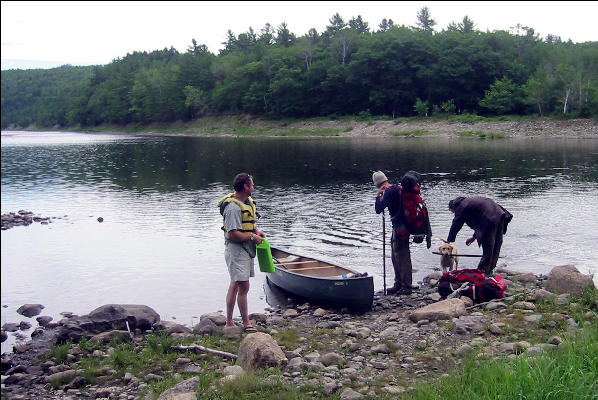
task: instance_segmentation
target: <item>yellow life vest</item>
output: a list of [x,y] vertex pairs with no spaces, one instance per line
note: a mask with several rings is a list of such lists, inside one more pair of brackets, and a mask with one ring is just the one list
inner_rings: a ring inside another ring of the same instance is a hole
[[[248,197],[249,204],[246,204],[233,197],[234,193],[229,193],[220,200],[217,205],[220,209],[221,216],[223,215],[225,207],[230,203],[235,203],[240,207],[242,215],[242,232],[254,232],[256,227],[256,222],[257,212],[256,205],[252,197]],[[226,228],[223,224],[222,229],[227,232]]]

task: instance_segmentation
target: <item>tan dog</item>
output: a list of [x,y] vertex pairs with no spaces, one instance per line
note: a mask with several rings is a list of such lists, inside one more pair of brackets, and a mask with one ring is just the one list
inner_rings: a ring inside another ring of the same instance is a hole
[[458,252],[456,245],[451,243],[445,242],[439,247],[439,253],[441,253],[441,261],[440,261],[443,274],[449,271],[458,269],[458,261],[459,261],[457,256]]

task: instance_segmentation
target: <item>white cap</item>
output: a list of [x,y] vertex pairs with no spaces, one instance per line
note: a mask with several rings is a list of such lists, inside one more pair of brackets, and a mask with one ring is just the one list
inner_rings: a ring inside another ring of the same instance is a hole
[[381,185],[383,183],[389,180],[387,179],[386,175],[383,172],[379,171],[377,171],[373,173],[372,178],[373,181],[377,188],[378,186],[378,189]]

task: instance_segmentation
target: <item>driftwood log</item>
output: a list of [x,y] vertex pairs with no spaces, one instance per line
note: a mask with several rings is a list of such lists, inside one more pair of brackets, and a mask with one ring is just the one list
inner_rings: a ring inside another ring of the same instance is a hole
[[234,354],[222,351],[212,349],[196,344],[191,344],[193,345],[185,346],[181,345],[177,346],[171,346],[171,349],[182,352],[191,351],[195,353],[204,352],[215,354],[227,358],[233,359],[237,359],[238,356]]

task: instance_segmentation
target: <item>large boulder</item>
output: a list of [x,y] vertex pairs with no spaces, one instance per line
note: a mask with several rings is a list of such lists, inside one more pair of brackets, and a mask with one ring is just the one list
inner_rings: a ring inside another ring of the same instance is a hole
[[76,342],[80,341],[84,335],[92,335],[114,330],[129,331],[134,332],[136,328],[143,331],[151,329],[152,325],[160,321],[160,316],[151,308],[145,305],[117,304],[107,304],[94,310],[87,315],[69,319],[63,325],[57,336],[57,343],[63,343],[69,340]]
[[581,295],[584,288],[588,286],[593,287],[595,286],[590,276],[582,274],[574,265],[565,265],[563,266],[558,266],[553,268],[548,277],[545,284],[545,289],[553,293],[560,294],[568,293],[577,296]]
[[284,367],[288,361],[285,355],[277,343],[269,334],[258,332],[256,333],[248,334],[240,343],[238,356],[236,364],[240,366],[245,370],[255,370],[260,368],[273,367]]
[[32,317],[40,314],[41,310],[45,308],[43,305],[39,304],[25,304],[23,305],[17,309],[17,313],[24,316],[28,317]]
[[409,319],[414,322],[425,320],[433,321],[440,320],[446,320],[463,315],[467,312],[463,301],[457,298],[453,298],[433,303],[428,305],[414,311],[409,315]]

